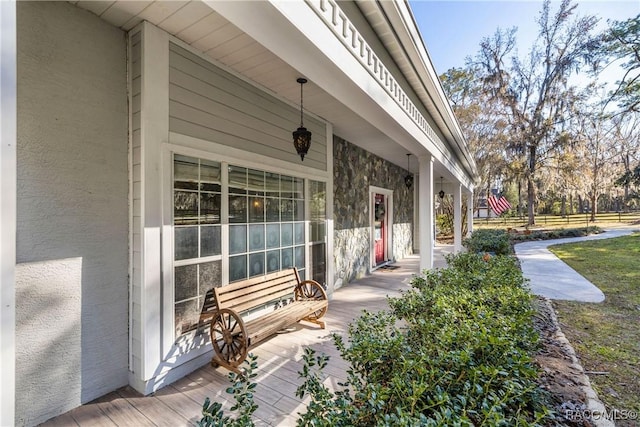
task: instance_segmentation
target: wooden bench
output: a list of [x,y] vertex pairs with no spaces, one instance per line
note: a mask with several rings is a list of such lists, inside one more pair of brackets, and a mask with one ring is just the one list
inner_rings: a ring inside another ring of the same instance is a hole
[[[325,329],[325,323],[319,320],[324,316],[328,308],[327,295],[320,284],[312,280],[301,281],[297,269],[293,268],[238,282],[214,289],[210,294],[213,297],[206,314],[211,320],[210,333],[214,354],[211,364],[215,366],[220,365],[239,373],[238,366],[245,360],[250,348],[270,336],[302,320],[316,323]],[[247,321],[242,320],[252,311],[259,314]]]

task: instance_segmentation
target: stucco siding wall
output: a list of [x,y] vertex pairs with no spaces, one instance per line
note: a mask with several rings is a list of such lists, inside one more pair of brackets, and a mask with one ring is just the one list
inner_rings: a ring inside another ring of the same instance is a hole
[[334,287],[337,288],[370,272],[371,260],[369,189],[373,186],[393,191],[393,228],[392,233],[393,253],[389,256],[393,259],[401,259],[412,253],[413,195],[413,191],[406,188],[404,180],[407,171],[339,137],[334,136],[333,148],[334,156],[334,250],[335,275]]
[[18,44],[17,243],[16,296],[16,424],[34,425],[126,384],[128,380],[128,123],[125,34],[90,13],[65,2],[17,2]]

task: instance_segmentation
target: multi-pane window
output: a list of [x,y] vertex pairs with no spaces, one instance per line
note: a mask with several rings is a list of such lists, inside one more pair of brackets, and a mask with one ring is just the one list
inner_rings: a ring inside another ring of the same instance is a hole
[[326,183],[317,181],[310,181],[310,249],[311,263],[312,279],[323,285],[326,285]]
[[305,261],[304,208],[304,179],[236,166],[228,166],[229,180],[229,282],[232,282],[296,266],[304,277]]
[[176,155],[174,159],[173,209],[174,223],[174,278],[175,290],[174,295],[176,336],[196,328],[201,310],[207,290],[222,285],[221,237],[221,163]]
[[[174,308],[176,337],[197,328],[206,295],[210,289],[229,283],[297,266],[301,277],[305,277],[307,239],[305,235],[305,180],[301,178],[181,155],[174,155],[173,167],[174,281]],[[325,183],[309,181],[312,195],[310,245],[314,275],[320,274],[324,284],[325,243]]]

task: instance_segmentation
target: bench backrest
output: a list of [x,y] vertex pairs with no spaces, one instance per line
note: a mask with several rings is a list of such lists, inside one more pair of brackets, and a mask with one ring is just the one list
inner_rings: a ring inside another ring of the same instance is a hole
[[299,282],[299,278],[297,269],[293,268],[245,280],[214,289],[214,294],[215,302],[218,308],[228,308],[240,313],[250,309],[263,306],[270,302],[290,297],[295,287]]

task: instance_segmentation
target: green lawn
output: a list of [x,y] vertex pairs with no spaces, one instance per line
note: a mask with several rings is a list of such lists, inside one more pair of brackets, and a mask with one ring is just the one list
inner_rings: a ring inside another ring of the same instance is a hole
[[[640,233],[625,237],[552,246],[550,250],[601,289],[607,298],[602,304],[562,301],[554,302],[563,331],[576,350],[584,368],[599,396],[609,408],[640,412]],[[617,420],[616,426],[640,426],[640,420]]]

